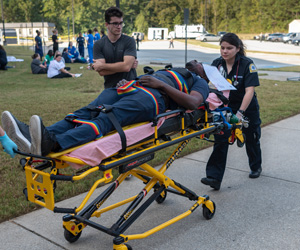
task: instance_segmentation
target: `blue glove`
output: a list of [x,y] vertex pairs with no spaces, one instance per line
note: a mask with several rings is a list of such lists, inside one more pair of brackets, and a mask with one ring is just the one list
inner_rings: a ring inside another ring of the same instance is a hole
[[4,152],[8,153],[12,158],[17,154],[13,151],[16,150],[17,150],[17,145],[8,137],[6,133],[5,134],[4,136],[0,136],[0,141],[4,149]]

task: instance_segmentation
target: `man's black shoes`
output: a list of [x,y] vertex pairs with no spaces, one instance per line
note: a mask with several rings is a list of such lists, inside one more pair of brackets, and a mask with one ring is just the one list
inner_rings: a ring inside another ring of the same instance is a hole
[[31,152],[32,154],[45,156],[49,154],[53,149],[56,145],[56,140],[55,135],[50,133],[44,126],[40,117],[36,115],[35,115],[31,117],[30,121],[30,125],[31,145]]
[[214,189],[217,190],[219,190],[221,185],[221,182],[217,180],[212,178],[209,178],[205,177],[207,178],[202,178],[201,181],[203,184],[208,185]]
[[262,171],[262,170],[261,166],[258,170],[254,171],[251,170],[249,174],[249,178],[258,178],[260,175]]

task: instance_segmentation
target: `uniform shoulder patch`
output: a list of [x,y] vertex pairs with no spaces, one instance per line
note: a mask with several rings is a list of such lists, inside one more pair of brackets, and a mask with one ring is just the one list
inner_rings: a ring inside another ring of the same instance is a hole
[[258,72],[257,71],[257,70],[256,66],[252,63],[249,65],[249,69],[250,73]]

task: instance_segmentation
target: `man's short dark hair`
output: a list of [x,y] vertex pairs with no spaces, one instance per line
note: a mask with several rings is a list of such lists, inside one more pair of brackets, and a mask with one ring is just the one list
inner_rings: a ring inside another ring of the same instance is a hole
[[121,18],[123,17],[123,13],[119,8],[115,7],[111,7],[105,11],[105,22],[109,23],[111,19],[111,17],[116,17]]

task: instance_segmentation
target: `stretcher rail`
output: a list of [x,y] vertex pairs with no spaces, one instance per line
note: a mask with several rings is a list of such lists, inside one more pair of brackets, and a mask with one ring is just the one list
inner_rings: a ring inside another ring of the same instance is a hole
[[[226,113],[231,111],[225,110],[218,111],[223,113],[220,121],[208,120],[208,112],[205,105],[203,111],[198,111],[193,114],[187,115],[184,110],[170,111],[156,117],[153,122],[155,129],[154,135],[132,146],[128,146],[126,151],[121,154],[116,153],[104,160],[96,166],[91,166],[75,175],[65,175],[61,173],[72,162],[77,164],[86,165],[82,161],[65,155],[56,153],[44,157],[18,152],[29,157],[21,160],[21,164],[25,171],[27,186],[25,193],[29,201],[33,202],[49,209],[56,213],[63,213],[68,214],[63,217],[64,236],[67,241],[74,242],[79,239],[84,228],[88,226],[115,237],[113,241],[114,250],[127,250],[132,248],[126,243],[130,240],[143,239],[188,216],[200,206],[203,210],[203,216],[207,219],[211,219],[215,212],[215,203],[206,195],[200,196],[182,184],[169,178],[165,173],[193,137],[206,138],[213,134],[229,128],[233,131],[231,140],[243,140],[241,130],[244,125],[240,123],[232,125],[226,120]],[[125,231],[140,217],[153,202],[163,203],[168,193],[181,196],[192,202],[187,211],[154,227],[146,232],[132,235],[125,235]],[[54,194],[57,181],[79,181],[97,171],[103,172],[103,176],[94,183],[83,200],[77,207],[63,208],[55,206]],[[141,180],[146,185],[136,195],[124,199],[114,204],[105,207],[104,204],[129,175],[133,176]],[[146,163],[153,159],[155,152],[173,145],[179,145],[158,170]],[[104,226],[93,220],[103,214],[114,209],[126,205],[128,205],[111,227]],[[100,185],[111,182],[113,178],[112,169],[119,169],[119,176],[107,188],[92,201],[88,203],[92,195]],[[180,113],[170,124],[161,130],[157,128],[159,118],[172,115]],[[167,128],[176,128],[176,131],[169,131],[170,135],[166,133]],[[152,189],[153,194],[146,198]]]

